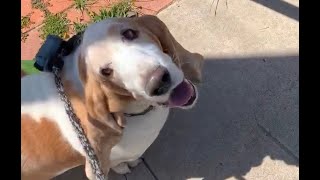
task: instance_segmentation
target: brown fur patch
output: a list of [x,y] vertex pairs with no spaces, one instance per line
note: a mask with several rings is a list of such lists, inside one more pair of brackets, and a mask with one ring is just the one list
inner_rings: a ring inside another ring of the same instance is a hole
[[29,179],[49,179],[57,175],[57,173],[62,171],[69,167],[73,167],[84,163],[84,158],[70,146],[66,140],[62,136],[59,129],[56,124],[52,120],[45,118],[41,118],[39,123],[33,118],[25,114],[21,114],[21,150],[22,160],[21,164],[22,174],[22,179],[26,180]]
[[[85,61],[80,54],[78,62],[78,69],[82,83],[84,84],[85,98],[86,109],[91,118],[96,119],[102,121],[119,132],[123,130],[118,126],[123,126],[125,123],[124,117],[121,113],[129,102],[133,100],[133,99],[126,90],[105,79],[100,79],[102,78],[92,73],[86,66]],[[111,113],[115,113],[116,122],[111,119],[110,121],[106,115]]]
[[[114,113],[114,116],[111,115],[109,108],[110,103],[103,93],[100,88],[97,87],[97,82],[91,80],[90,76],[86,75],[85,90],[85,96],[79,94],[79,92],[75,91],[71,82],[63,79],[63,83],[65,88],[66,94],[71,102],[74,110],[78,117],[80,118],[82,126],[85,130],[87,137],[95,151],[97,156],[100,161],[103,171],[107,174],[109,170],[110,166],[109,159],[109,155],[111,151],[111,148],[119,142],[122,135],[122,129],[121,127],[124,123],[124,117],[121,112]],[[90,177],[93,175],[92,173],[90,164],[86,161],[85,168],[87,176]],[[88,97],[92,97],[92,99],[88,100]]]

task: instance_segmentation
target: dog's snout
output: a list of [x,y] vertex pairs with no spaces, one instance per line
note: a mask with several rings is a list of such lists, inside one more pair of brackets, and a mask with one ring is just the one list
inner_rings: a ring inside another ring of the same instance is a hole
[[147,81],[146,88],[146,93],[150,96],[159,96],[165,94],[170,89],[171,83],[171,79],[169,71],[165,68],[160,66],[153,72]]

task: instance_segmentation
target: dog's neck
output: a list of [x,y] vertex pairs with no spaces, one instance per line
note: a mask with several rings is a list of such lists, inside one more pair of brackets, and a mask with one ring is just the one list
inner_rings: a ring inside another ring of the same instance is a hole
[[[76,49],[74,52],[64,58],[64,65],[61,75],[62,73],[62,79],[65,87],[69,88],[65,90],[67,91],[69,90],[73,92],[71,93],[76,93],[78,97],[84,100],[84,88],[83,84],[80,79],[79,68],[79,60],[78,56],[79,52],[79,49]],[[125,110],[125,113],[137,113],[141,112],[146,109],[151,105],[154,105],[149,102],[141,100],[136,100],[138,101],[133,101],[129,104]]]

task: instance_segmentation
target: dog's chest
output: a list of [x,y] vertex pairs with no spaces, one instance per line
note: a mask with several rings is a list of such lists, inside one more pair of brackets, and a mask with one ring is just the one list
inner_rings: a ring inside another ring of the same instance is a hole
[[157,137],[159,133],[166,121],[167,117],[169,113],[169,109],[162,107],[154,107],[156,108],[144,115],[139,116],[135,116],[127,118],[127,124],[125,128],[123,136],[121,140],[112,150],[110,158],[112,165],[116,165],[121,162],[130,161],[134,160],[140,157],[147,149],[153,142]]

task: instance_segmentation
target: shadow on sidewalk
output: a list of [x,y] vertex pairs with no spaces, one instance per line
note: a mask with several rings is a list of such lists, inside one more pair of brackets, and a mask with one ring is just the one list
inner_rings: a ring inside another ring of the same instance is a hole
[[251,0],[254,2],[260,4],[273,10],[286,16],[299,22],[299,8],[282,0]]
[[[179,180],[194,177],[201,177],[205,180],[221,180],[233,177],[240,179],[254,167],[261,165],[264,159],[268,156],[272,159],[282,161],[289,165],[299,166],[299,98],[298,94],[299,78],[299,56],[295,55],[283,56],[236,58],[208,58],[205,63],[204,70],[204,80],[200,88],[200,98],[196,107],[188,112],[177,110],[172,111],[164,128],[155,142],[147,151],[144,156],[147,162],[159,180]],[[271,134],[265,133],[269,129]]]

